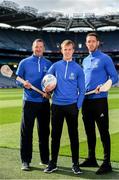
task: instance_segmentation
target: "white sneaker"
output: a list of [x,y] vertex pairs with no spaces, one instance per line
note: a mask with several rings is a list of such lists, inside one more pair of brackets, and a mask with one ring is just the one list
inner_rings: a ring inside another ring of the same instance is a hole
[[40,166],[44,166],[47,167],[48,165],[48,163],[44,163],[40,162],[39,164]]
[[25,162],[23,162],[22,165],[21,170],[28,171],[30,170],[29,163]]

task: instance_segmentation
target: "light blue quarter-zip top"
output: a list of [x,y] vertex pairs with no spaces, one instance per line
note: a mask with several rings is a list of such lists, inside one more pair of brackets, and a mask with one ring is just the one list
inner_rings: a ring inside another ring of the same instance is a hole
[[67,105],[75,103],[77,103],[78,110],[82,105],[82,104],[84,97],[85,91],[84,74],[82,69],[79,64],[72,60],[73,61],[69,61],[61,60],[55,63],[54,63],[48,71],[49,74],[52,74],[56,76],[57,80],[57,85],[54,91],[52,99],[53,104],[60,105]]
[[[16,72],[16,75],[19,76],[25,80],[27,80],[34,86],[41,90],[42,90],[41,86],[41,82],[45,74],[46,74],[52,63],[44,57],[38,57],[34,55],[31,55],[31,56],[22,60],[19,64],[18,68]],[[40,102],[47,101],[47,99],[42,97],[42,95],[41,95],[35,91],[30,89],[31,90],[27,89],[24,88],[24,92],[23,99],[29,101],[36,102]]]
[[[97,50],[95,51],[90,53],[83,61],[83,68],[85,76],[85,84],[86,92],[90,91],[94,89],[99,85],[101,85],[105,83],[108,79],[110,79],[112,80],[112,84],[116,83],[118,79],[117,72],[114,66],[112,59],[108,55],[104,53],[99,50]],[[98,94],[94,94],[86,96],[85,98],[93,99],[96,98],[102,98],[107,97],[108,93],[109,92],[102,92]]]

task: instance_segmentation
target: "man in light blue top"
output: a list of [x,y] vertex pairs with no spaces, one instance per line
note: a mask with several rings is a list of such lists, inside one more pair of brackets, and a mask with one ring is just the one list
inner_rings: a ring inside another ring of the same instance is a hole
[[86,45],[89,51],[89,55],[83,60],[83,66],[85,77],[85,84],[86,92],[96,89],[96,93],[88,95],[86,95],[83,104],[82,108],[83,120],[87,137],[88,145],[88,157],[84,162],[79,165],[82,167],[96,167],[98,166],[95,153],[96,142],[95,121],[96,123],[100,133],[101,140],[103,145],[104,153],[104,160],[102,164],[98,170],[97,170],[96,174],[102,174],[107,173],[112,171],[112,169],[110,161],[110,142],[109,125],[108,108],[108,104],[107,100],[108,92],[101,92],[101,88],[100,85],[110,80],[111,84],[112,84],[116,83],[117,79],[117,73],[112,60],[109,56],[102,52],[98,49],[100,42],[99,43],[99,38],[96,33],[89,33],[86,38]]
[[79,167],[79,150],[78,129],[78,113],[80,108],[81,108],[84,97],[85,91],[85,87],[84,74],[82,69],[79,64],[76,63],[72,58],[72,56],[74,52],[74,43],[70,40],[66,40],[62,42],[61,47],[61,51],[63,55],[63,59],[53,64],[47,73],[55,75],[57,79],[57,85],[54,91],[52,99],[52,108],[51,106],[52,114],[51,122],[52,124],[52,130],[51,134],[52,138],[51,145],[51,162],[50,160],[48,167],[43,172],[50,173],[56,170],[57,170],[57,164],[58,154],[60,146],[60,140],[63,126],[64,118],[66,118],[66,122],[68,127],[68,131],[70,140],[72,156],[72,171],[76,174],[80,174],[81,172],[80,168]]
[[49,137],[50,129],[49,131],[50,115],[50,106],[47,93],[44,93],[45,98],[40,94],[31,89],[31,84],[38,88],[39,89],[41,89],[41,82],[44,76],[50,67],[52,63],[44,57],[43,56],[44,48],[44,43],[42,39],[36,39],[33,43],[32,47],[33,53],[31,56],[22,60],[19,65],[16,73],[17,75],[27,81],[23,84],[24,89],[23,98],[23,110],[22,114],[21,131],[20,152],[22,164],[22,170],[30,170],[30,168],[29,164],[31,163],[32,155],[33,128],[34,126],[35,118],[37,118],[37,124],[39,143],[39,147],[41,162],[44,164],[48,164],[49,160]]

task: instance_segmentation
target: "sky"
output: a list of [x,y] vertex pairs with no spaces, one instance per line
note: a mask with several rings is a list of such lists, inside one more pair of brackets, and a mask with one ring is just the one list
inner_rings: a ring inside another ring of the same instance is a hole
[[[30,6],[38,9],[39,12],[52,12],[52,11],[56,12],[60,12],[64,14],[64,15],[68,15],[71,16],[75,13],[89,13],[102,14],[110,12],[119,12],[119,0],[12,0],[12,2],[16,2],[19,6],[21,8],[25,6]],[[0,0],[0,3],[4,1],[2,0]]]

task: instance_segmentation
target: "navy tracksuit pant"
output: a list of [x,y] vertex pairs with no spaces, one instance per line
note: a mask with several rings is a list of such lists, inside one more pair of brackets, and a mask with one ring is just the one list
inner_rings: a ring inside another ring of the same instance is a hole
[[88,157],[94,159],[95,157],[96,138],[95,124],[96,122],[100,135],[103,146],[104,152],[104,162],[110,162],[110,142],[109,125],[108,109],[108,105],[107,98],[100,98],[98,99],[85,99],[83,103],[82,109],[83,119],[85,129],[87,137],[88,147]]
[[60,140],[62,132],[64,120],[65,117],[68,128],[68,131],[70,142],[71,151],[72,155],[72,162],[76,164],[78,163],[79,159],[79,148],[78,131],[78,110],[76,102],[75,104],[67,105],[56,105],[52,104],[52,116],[51,121],[52,127],[51,138],[52,136],[51,145],[51,162],[57,164],[58,154],[60,146]]
[[27,101],[24,101],[23,108],[22,116],[21,129],[20,149],[20,153],[22,162],[26,162],[30,163],[32,158],[32,150],[33,134],[33,130],[35,119],[36,117],[37,121],[37,125],[39,144],[39,148],[41,161],[44,163],[48,163],[49,159],[49,137],[50,131],[49,127],[50,119],[50,106],[49,102],[44,102],[40,103]]

